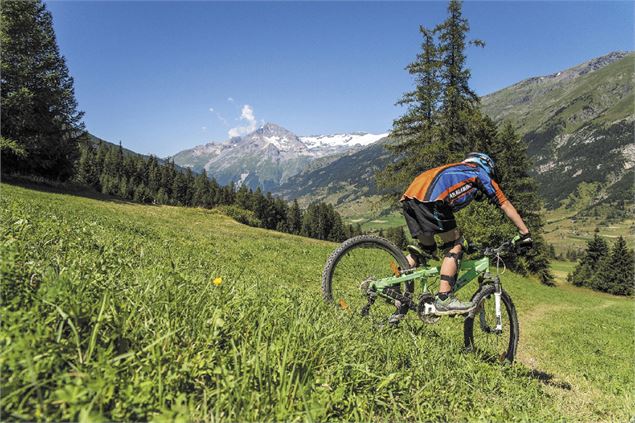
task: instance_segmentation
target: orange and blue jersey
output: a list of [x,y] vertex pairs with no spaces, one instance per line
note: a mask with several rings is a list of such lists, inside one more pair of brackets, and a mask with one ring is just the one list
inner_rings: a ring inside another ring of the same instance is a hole
[[428,170],[417,176],[402,196],[401,201],[408,199],[415,199],[421,202],[435,202],[442,201],[451,207],[453,211],[457,211],[468,205],[472,201],[479,191],[486,195],[491,202],[499,206],[503,205],[508,200],[496,181],[492,179],[482,167],[472,163],[453,163]]

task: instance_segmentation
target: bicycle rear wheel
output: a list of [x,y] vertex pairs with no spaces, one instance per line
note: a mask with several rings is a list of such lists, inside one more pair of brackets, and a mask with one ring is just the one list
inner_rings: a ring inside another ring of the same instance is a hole
[[464,336],[465,346],[469,351],[473,351],[490,361],[512,363],[515,357],[519,334],[518,320],[515,308],[510,296],[502,289],[501,296],[501,311],[502,327],[501,331],[496,330],[495,295],[496,289],[493,285],[484,285],[475,295],[473,300],[477,305],[464,321]]
[[406,258],[400,249],[387,240],[376,236],[362,235],[350,239],[341,244],[330,256],[324,268],[322,276],[322,292],[323,298],[326,302],[333,303],[339,308],[349,312],[383,318],[395,311],[395,303],[378,297],[369,308],[368,303],[368,296],[365,288],[371,281],[393,276],[401,270],[409,267]]

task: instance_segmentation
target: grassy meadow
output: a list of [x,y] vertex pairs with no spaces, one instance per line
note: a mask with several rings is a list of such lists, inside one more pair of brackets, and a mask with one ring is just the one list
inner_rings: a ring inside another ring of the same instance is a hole
[[546,213],[545,238],[547,242],[553,245],[557,254],[564,254],[569,249],[584,251],[589,240],[593,238],[596,228],[611,246],[619,236],[624,236],[630,249],[635,247],[635,218],[624,218],[612,220],[608,220],[604,214],[583,216],[578,212],[561,208]]
[[[521,325],[518,361],[514,366],[493,365],[463,351],[462,318],[445,319],[428,327],[411,315],[398,329],[389,329],[323,303],[320,292],[321,269],[335,244],[244,226],[214,211],[97,200],[1,184],[0,238],[2,290],[0,344],[0,419],[5,420],[97,421],[103,420],[308,421],[342,420],[553,421],[627,421],[635,415],[635,385],[634,304],[631,298],[620,298],[565,284],[549,289],[533,279],[507,273],[502,278],[516,305]],[[467,296],[476,288],[468,286],[464,291]]]

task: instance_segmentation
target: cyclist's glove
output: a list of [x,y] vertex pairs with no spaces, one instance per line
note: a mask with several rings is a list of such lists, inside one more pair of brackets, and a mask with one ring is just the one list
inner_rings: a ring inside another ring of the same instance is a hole
[[517,235],[512,241],[517,253],[523,253],[533,248],[533,240],[529,232],[523,235]]

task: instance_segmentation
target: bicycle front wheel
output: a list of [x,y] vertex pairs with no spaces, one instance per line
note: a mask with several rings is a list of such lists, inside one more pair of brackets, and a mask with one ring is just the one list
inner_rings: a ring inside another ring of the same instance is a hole
[[395,303],[378,297],[370,306],[368,300],[367,287],[374,280],[378,280],[398,274],[400,270],[408,268],[408,263],[402,251],[388,240],[376,236],[362,235],[350,239],[341,244],[330,256],[324,268],[322,276],[322,292],[325,302],[333,303],[339,308],[349,312],[384,318],[395,310]]
[[476,352],[488,361],[513,363],[515,357],[519,334],[519,325],[515,307],[509,295],[503,289],[501,293],[501,328],[497,329],[496,309],[495,298],[496,288],[492,285],[484,285],[475,295],[473,300],[477,305],[464,321],[464,333],[465,347],[470,351]]

